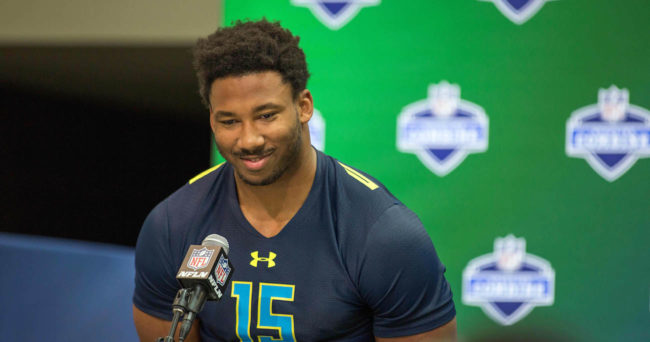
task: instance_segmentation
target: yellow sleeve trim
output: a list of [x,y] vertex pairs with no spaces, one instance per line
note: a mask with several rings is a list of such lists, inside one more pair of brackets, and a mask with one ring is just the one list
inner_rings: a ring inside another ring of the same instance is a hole
[[223,162],[219,164],[202,172],[196,176],[192,178],[189,182],[189,184],[191,184],[195,182],[201,178],[214,171],[224,164],[224,162]]
[[379,186],[375,183],[355,170],[348,166],[340,162],[338,162],[345,170],[350,176],[354,178],[367,187],[371,190],[376,190]]

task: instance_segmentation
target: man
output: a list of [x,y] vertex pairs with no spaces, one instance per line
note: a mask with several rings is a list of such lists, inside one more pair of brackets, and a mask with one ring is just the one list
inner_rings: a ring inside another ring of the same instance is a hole
[[218,149],[226,162],[200,174],[157,206],[146,219],[140,234],[136,251],[136,287],[134,297],[134,319],[141,341],[152,341],[168,334],[172,314],[171,305],[179,286],[174,277],[190,244],[200,244],[205,236],[214,233],[224,236],[230,243],[230,258],[236,269],[223,300],[206,304],[190,334],[191,341],[441,341],[456,340],[455,310],[449,286],[443,275],[444,271],[428,235],[415,215],[396,199],[376,180],[315,150],[310,143],[308,124],[313,112],[313,98],[306,86],[309,75],[303,51],[298,46],[299,39],[277,24],[262,20],[255,22],[238,22],[199,41],[195,49],[195,62],[202,98],[210,112],[210,122]]

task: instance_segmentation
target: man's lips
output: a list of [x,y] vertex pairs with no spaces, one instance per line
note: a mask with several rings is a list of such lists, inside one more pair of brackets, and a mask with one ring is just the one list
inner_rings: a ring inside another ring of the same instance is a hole
[[243,163],[246,168],[251,171],[255,171],[259,170],[263,168],[267,162],[271,153],[267,153],[263,155],[247,156],[240,156],[240,159]]

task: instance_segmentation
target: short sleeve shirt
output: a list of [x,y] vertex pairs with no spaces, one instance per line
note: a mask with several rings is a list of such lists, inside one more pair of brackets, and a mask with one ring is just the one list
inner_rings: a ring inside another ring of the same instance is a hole
[[200,244],[207,235],[215,233],[224,236],[230,244],[229,257],[235,269],[225,294],[219,302],[207,302],[200,316],[202,341],[268,341],[273,340],[296,341],[374,341],[374,336],[385,337],[408,336],[432,330],[452,320],[456,316],[451,290],[444,276],[445,269],[438,257],[430,238],[416,215],[402,204],[375,179],[318,151],[316,176],[309,194],[301,208],[279,234],[270,238],[264,237],[251,226],[240,210],[232,167],[226,162],[201,178],[184,186],[162,202],[149,214],[141,230],[136,249],[136,284],[133,303],[145,313],[168,320],[172,317],[171,305],[180,286],[175,277],[190,244]]

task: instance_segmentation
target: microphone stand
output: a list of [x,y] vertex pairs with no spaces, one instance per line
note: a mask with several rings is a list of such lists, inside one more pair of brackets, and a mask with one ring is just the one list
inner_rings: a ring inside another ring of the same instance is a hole
[[165,337],[159,337],[155,342],[174,342],[174,336],[180,319],[184,316],[187,311],[187,307],[189,300],[191,296],[191,290],[186,288],[181,288],[178,292],[175,298],[172,306],[174,315],[172,321],[170,329],[169,335]]
[[182,322],[179,335],[179,342],[183,342],[189,333],[194,320],[198,314],[202,310],[207,299],[208,294],[205,288],[200,284],[195,284],[194,288],[190,290],[190,297],[185,307],[186,313]]

